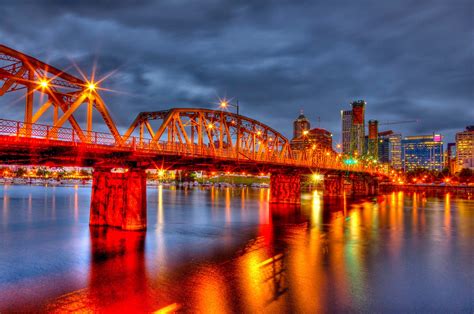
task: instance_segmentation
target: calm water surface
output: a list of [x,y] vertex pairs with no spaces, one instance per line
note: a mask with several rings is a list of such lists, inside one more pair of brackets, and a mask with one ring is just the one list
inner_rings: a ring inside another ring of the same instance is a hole
[[433,198],[422,195],[397,193],[359,201],[323,199],[318,192],[303,195],[303,204],[300,209],[287,206],[268,206],[268,191],[249,189],[198,189],[178,190],[155,187],[148,189],[148,231],[143,233],[88,227],[90,187],[0,186],[0,312],[21,311],[47,311],[152,312],[157,310],[191,312],[412,312],[473,312],[474,248],[474,201],[453,199],[448,194],[443,198]]

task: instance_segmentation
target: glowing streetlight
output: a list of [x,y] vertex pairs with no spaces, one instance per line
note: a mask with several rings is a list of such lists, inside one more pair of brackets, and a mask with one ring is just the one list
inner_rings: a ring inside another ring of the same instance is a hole
[[231,103],[226,99],[222,100],[221,99],[220,106],[221,108],[225,109],[229,107],[230,106],[236,108],[237,112],[237,115],[239,115],[239,104],[237,99],[236,104],[233,104]]
[[208,128],[211,129],[215,126],[211,123],[209,125],[208,123]]
[[305,130],[301,133],[305,136],[309,134],[309,131],[307,130]]

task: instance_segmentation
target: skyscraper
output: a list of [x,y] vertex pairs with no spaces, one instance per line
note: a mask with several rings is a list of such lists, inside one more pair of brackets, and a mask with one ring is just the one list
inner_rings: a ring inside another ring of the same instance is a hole
[[388,131],[379,132],[378,135],[378,160],[380,163],[389,164],[390,162],[390,136],[394,134],[392,130],[388,130]]
[[401,134],[392,134],[388,136],[389,142],[389,161],[391,166],[395,169],[402,169],[402,153],[401,138],[402,138]]
[[474,126],[468,126],[465,131],[456,133],[456,161],[457,167],[456,171],[459,171],[463,168],[469,168],[474,169]]
[[352,110],[341,110],[342,132],[342,150],[344,154],[350,154],[351,133],[352,117]]
[[402,157],[403,169],[406,171],[411,171],[420,168],[441,171],[444,165],[443,159],[444,155],[443,150],[443,144],[441,135],[433,134],[434,135],[418,136],[413,136],[405,137],[402,141]]
[[365,108],[366,102],[363,100],[360,100],[352,102],[352,117],[350,145],[350,153],[353,155],[359,155],[359,156],[364,154],[365,127]]
[[454,174],[456,170],[457,166],[456,165],[456,143],[448,143],[447,146],[447,151],[445,157],[445,167],[448,168],[450,174]]
[[378,121],[376,120],[369,120],[368,125],[369,130],[368,137],[367,151],[367,155],[375,159],[376,160],[378,160],[378,151],[379,153],[378,144]]

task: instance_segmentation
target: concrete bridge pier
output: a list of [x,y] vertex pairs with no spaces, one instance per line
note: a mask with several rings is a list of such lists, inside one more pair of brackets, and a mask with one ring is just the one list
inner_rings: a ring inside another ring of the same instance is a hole
[[324,195],[327,196],[343,196],[344,192],[344,178],[341,174],[331,175],[329,174],[324,176]]
[[144,169],[130,169],[124,172],[112,172],[110,168],[94,168],[90,213],[90,225],[97,226],[107,226],[119,228],[123,230],[146,230],[147,225],[146,204],[146,174]]
[[301,181],[300,174],[296,173],[272,173],[270,179],[270,203],[279,204],[301,204]]
[[368,176],[363,176],[361,177],[355,177],[351,179],[352,183],[352,195],[355,196],[367,196],[376,195],[378,192],[378,182],[377,178],[367,177]]

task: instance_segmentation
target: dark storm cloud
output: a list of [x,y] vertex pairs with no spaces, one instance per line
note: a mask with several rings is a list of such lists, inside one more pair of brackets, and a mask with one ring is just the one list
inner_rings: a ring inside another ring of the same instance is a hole
[[104,95],[118,123],[125,128],[139,111],[162,109],[177,106],[214,106],[218,96],[227,96],[239,99],[244,114],[260,120],[290,135],[292,121],[302,107],[315,126],[317,117],[321,116],[321,124],[338,135],[340,131],[339,112],[355,99],[367,99],[367,117],[384,121],[420,119],[420,123],[392,126],[394,130],[403,130],[403,134],[441,132],[451,137],[455,131],[474,121],[473,91],[474,83],[474,4],[470,1],[335,1],[320,3],[313,1],[149,1],[9,1],[1,7],[0,37],[5,44],[61,67],[70,66],[72,59],[82,68],[90,70],[92,64],[97,61],[99,74],[117,71],[105,84],[112,89],[124,92]]

